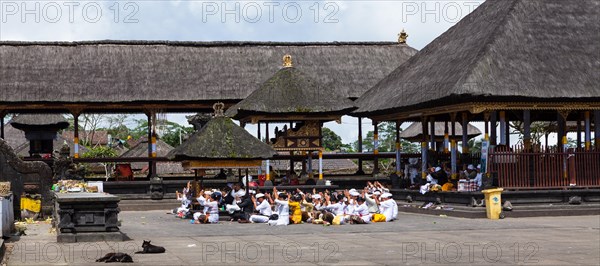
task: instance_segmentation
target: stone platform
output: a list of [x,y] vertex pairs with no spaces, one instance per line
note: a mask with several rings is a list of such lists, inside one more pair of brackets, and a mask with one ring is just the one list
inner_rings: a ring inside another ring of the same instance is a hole
[[126,237],[119,231],[119,225],[118,214],[120,211],[118,205],[120,198],[113,195],[102,193],[54,193],[55,206],[54,215],[54,219],[57,223],[57,242],[84,242],[107,241],[123,241]]

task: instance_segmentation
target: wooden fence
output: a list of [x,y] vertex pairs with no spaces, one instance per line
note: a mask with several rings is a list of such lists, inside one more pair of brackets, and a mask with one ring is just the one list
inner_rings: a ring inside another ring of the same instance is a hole
[[595,150],[587,151],[580,149],[570,149],[566,151],[560,151],[555,148],[544,148],[526,149],[522,146],[515,146],[508,150],[496,150],[489,153],[489,172],[498,179],[498,186],[506,188],[538,188],[542,189],[555,188],[563,188],[571,186],[584,187],[600,187],[600,150]]

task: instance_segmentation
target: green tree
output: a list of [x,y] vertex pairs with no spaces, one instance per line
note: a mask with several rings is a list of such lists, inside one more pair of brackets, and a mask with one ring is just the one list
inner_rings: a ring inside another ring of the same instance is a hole
[[171,122],[168,122],[174,124],[165,131],[161,133],[164,133],[161,137],[161,139],[170,145],[174,147],[178,147],[181,143],[182,142],[186,140],[190,135],[194,133],[194,128],[192,127],[185,127],[175,123]]
[[[93,147],[89,147],[87,152],[82,155],[83,158],[104,158],[117,157],[119,153],[115,150],[109,147],[103,146],[97,146]],[[110,177],[110,173],[112,173],[114,168],[114,163],[102,163],[100,164],[104,167],[106,180]]]
[[477,139],[473,138],[469,140],[468,139],[468,143],[469,151],[471,154],[480,153],[482,148],[482,139]]
[[322,138],[323,143],[323,147],[328,151],[336,151],[341,150],[342,144],[343,146],[341,137],[331,130],[329,128],[323,127],[322,130],[323,140]]

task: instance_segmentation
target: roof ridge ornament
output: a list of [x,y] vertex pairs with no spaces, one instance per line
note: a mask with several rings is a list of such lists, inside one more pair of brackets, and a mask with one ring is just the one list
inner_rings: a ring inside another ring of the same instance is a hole
[[292,56],[288,54],[287,54],[283,56],[283,67],[287,68],[288,67],[293,67],[292,60]]
[[221,102],[216,102],[218,103],[213,104],[214,113],[214,117],[220,117],[224,116],[224,111],[223,111],[225,104]]
[[398,43],[402,44],[406,44],[406,41],[408,37],[408,35],[403,28],[402,30],[398,35]]

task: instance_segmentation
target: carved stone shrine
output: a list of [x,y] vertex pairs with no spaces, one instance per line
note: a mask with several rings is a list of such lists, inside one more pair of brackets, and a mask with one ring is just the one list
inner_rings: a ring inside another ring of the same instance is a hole
[[120,198],[113,195],[102,193],[54,193],[55,208],[54,209],[54,220],[56,224],[57,232],[57,242],[61,243],[109,241],[122,241],[126,238],[120,231],[118,217],[119,210],[118,205]]

